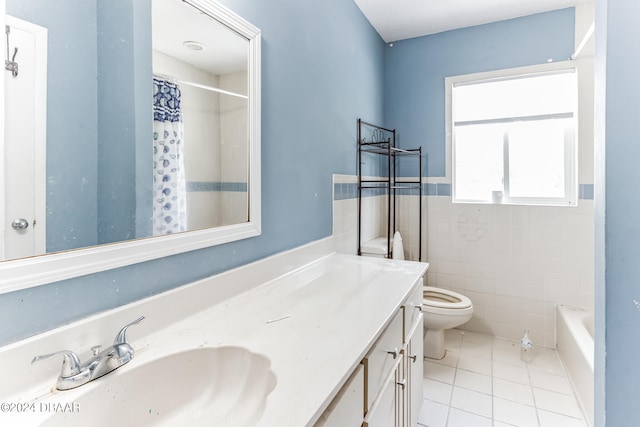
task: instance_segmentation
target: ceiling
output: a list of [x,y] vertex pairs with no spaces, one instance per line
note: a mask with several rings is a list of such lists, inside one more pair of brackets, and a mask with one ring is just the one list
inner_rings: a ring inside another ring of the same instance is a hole
[[355,0],[355,2],[373,26],[385,41],[389,42],[461,28],[494,22],[547,11],[571,7],[581,3],[586,3],[593,0]]
[[[247,69],[248,60],[248,41],[234,31],[190,5],[180,0],[153,0],[152,5],[152,29],[153,49],[161,52],[214,74],[225,74]],[[193,50],[186,47],[184,42],[196,42],[202,45],[203,50]]]

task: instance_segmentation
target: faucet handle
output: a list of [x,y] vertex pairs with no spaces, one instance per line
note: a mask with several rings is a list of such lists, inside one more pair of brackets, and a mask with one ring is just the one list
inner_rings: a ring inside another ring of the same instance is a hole
[[126,343],[127,343],[126,334],[128,328],[139,323],[146,318],[142,316],[137,319],[123,327],[118,333],[113,343],[115,345]]
[[32,359],[31,364],[44,360],[47,360],[53,357],[61,354],[64,358],[62,366],[62,370],[60,376],[62,378],[66,378],[75,376],[79,374],[82,370],[82,366],[77,354],[72,351],[66,350],[62,350],[53,353],[42,355],[37,356]]

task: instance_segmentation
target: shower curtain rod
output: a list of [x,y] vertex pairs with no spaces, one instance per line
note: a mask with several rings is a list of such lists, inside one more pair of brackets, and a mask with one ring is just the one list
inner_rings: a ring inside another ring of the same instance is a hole
[[224,94],[241,98],[246,99],[248,99],[248,96],[228,91],[210,86],[204,85],[197,83],[178,79],[178,82],[187,85],[207,90]]
[[248,99],[248,96],[224,90],[219,88],[179,79],[173,76],[165,74],[158,73],[154,73],[154,77],[155,76],[172,81],[175,83],[180,83],[191,86],[211,91],[224,94],[241,98]]

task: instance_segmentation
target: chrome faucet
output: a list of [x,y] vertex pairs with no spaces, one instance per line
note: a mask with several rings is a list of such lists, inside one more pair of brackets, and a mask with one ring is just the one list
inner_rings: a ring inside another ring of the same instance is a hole
[[56,388],[59,390],[68,390],[78,387],[107,374],[112,371],[129,362],[134,357],[135,351],[127,341],[126,337],[127,329],[132,326],[141,322],[146,317],[143,316],[125,326],[120,330],[111,346],[101,351],[101,346],[92,347],[93,356],[84,363],[81,363],[79,358],[75,352],[67,350],[58,351],[53,353],[33,357],[32,364],[42,360],[46,360],[58,355],[62,355],[64,359],[62,366],[62,370],[57,380]]

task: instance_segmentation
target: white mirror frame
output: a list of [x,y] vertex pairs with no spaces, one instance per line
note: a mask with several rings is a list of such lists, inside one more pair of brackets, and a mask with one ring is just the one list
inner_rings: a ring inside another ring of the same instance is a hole
[[[261,235],[261,98],[261,34],[260,30],[222,5],[213,0],[183,0],[247,38],[249,43],[249,221],[244,223],[214,228],[148,238],[80,249],[40,256],[0,262],[0,294],[19,290],[81,276],[199,249]],[[0,106],[0,127],[4,130],[4,101]],[[6,5],[5,0],[0,0],[0,8],[3,12],[2,23],[4,28]],[[4,77],[0,81],[0,99],[4,99]],[[4,132],[0,132],[0,147],[4,147]],[[0,190],[4,190],[4,177],[0,173]],[[4,153],[0,149],[0,162],[4,161]],[[3,43],[2,51],[6,51],[6,47]]]

